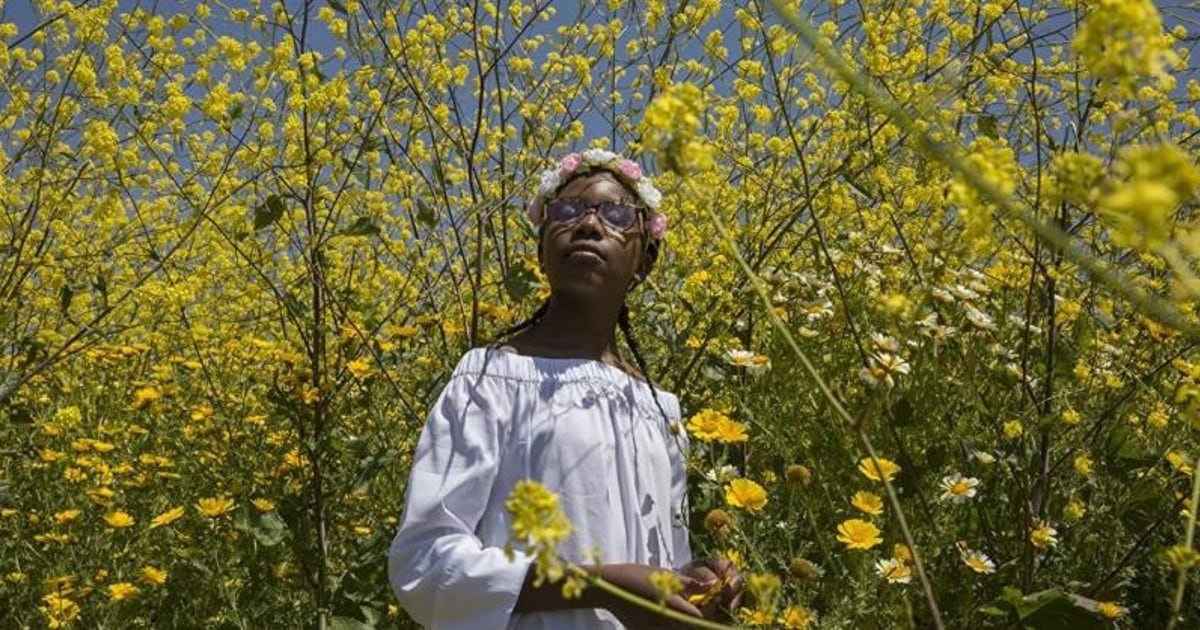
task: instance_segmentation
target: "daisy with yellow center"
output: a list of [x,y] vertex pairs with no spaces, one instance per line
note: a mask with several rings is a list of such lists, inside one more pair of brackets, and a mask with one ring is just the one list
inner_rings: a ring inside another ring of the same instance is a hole
[[909,565],[895,558],[879,559],[875,564],[875,573],[890,583],[907,583],[911,582],[912,576],[912,571]]
[[845,544],[848,549],[869,549],[881,543],[880,530],[872,523],[859,519],[849,519],[839,524],[837,540]]
[[964,477],[959,473],[955,473],[942,478],[941,485],[943,492],[940,498],[945,501],[950,501],[956,504],[962,503],[976,496],[979,483],[978,479],[970,477]]
[[970,568],[977,573],[987,574],[994,573],[996,568],[995,563],[984,553],[980,551],[967,549],[963,549],[960,553],[963,562]]

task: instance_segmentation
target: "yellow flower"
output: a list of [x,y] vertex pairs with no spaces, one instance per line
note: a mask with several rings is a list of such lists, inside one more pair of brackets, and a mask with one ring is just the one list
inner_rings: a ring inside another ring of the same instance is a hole
[[769,609],[759,608],[751,609],[743,607],[739,609],[743,623],[748,626],[754,627],[771,625],[774,617]]
[[1061,417],[1062,420],[1065,424],[1073,426],[1079,424],[1082,420],[1082,416],[1076,411],[1072,409],[1067,409],[1062,412]]
[[651,585],[655,590],[660,603],[683,591],[683,584],[679,577],[674,571],[666,570],[658,570],[651,573],[648,578]]
[[1087,476],[1091,473],[1093,461],[1085,455],[1079,455],[1074,460],[1074,468],[1077,474],[1081,476]]
[[1063,516],[1068,520],[1076,521],[1082,518],[1086,512],[1086,505],[1081,501],[1078,498],[1072,497],[1063,509]]
[[47,619],[48,627],[55,629],[64,627],[74,621],[80,611],[78,604],[64,596],[56,593],[46,594],[42,599],[43,604],[39,609]]
[[878,458],[878,467],[869,457],[861,459],[858,465],[858,470],[869,479],[874,481],[881,482],[885,480],[890,481],[901,471],[901,467],[890,460],[883,458]]
[[1044,522],[1040,522],[1030,533],[1030,541],[1034,547],[1040,550],[1044,550],[1053,547],[1057,545],[1057,531]]
[[156,516],[152,519],[148,529],[153,529],[171,524],[180,518],[185,515],[185,507],[179,506]]
[[1005,422],[1003,426],[1003,434],[1006,439],[1012,440],[1020,437],[1023,433],[1023,424],[1018,420],[1010,420],[1012,421]]
[[745,425],[735,421],[718,411],[711,409],[705,409],[690,418],[685,428],[696,438],[702,441],[714,441],[728,443],[747,441],[748,437],[745,431]]
[[765,490],[758,484],[749,479],[739,478],[732,481],[726,485],[725,500],[729,506],[741,508],[754,513],[761,511],[767,502],[767,495]]
[[1128,610],[1114,602],[1107,601],[1098,603],[1097,608],[1097,612],[1107,620],[1115,620],[1127,614]]
[[880,530],[872,523],[859,519],[850,519],[839,523],[837,540],[845,544],[848,549],[869,549],[881,543]]
[[347,369],[354,378],[360,379],[364,378],[370,374],[372,370],[372,362],[365,358],[360,358],[349,362],[346,366]]
[[869,515],[878,515],[883,513],[883,502],[880,496],[873,493],[865,491],[858,491],[853,496],[850,503],[857,509]]
[[130,527],[135,523],[135,519],[126,512],[118,510],[107,514],[103,517],[110,528],[119,529]]
[[203,498],[198,501],[196,505],[197,510],[204,516],[215,519],[223,516],[233,510],[235,505],[233,499],[226,497],[213,497],[209,498]]
[[55,521],[58,525],[68,525],[74,522],[80,514],[80,510],[76,509],[71,509],[56,513],[53,517]]
[[789,630],[803,630],[807,628],[811,625],[813,618],[811,612],[804,608],[799,606],[788,606],[782,612],[777,621]]
[[162,398],[162,394],[159,390],[152,386],[149,386],[137,389],[134,393],[131,407],[136,410],[145,408],[154,402]]
[[912,551],[905,543],[896,543],[893,547],[893,558],[911,565],[914,561]]
[[128,582],[119,582],[108,585],[109,601],[119,601],[130,600],[134,598],[140,593],[140,589],[136,586]]
[[264,498],[256,498],[251,500],[251,504],[258,510],[261,512],[268,512],[276,510],[276,504],[271,500]]
[[[535,585],[539,586],[546,580],[557,581],[565,570],[556,555],[556,545],[570,534],[573,526],[560,509],[557,496],[538,482],[524,479],[514,486],[505,504],[511,518],[511,537],[525,544],[528,552],[536,556],[536,574]],[[512,558],[512,548],[506,545],[506,553]]]
[[145,583],[153,585],[159,585],[164,584],[168,576],[168,573],[153,566],[148,565],[141,568],[139,572],[140,579]]

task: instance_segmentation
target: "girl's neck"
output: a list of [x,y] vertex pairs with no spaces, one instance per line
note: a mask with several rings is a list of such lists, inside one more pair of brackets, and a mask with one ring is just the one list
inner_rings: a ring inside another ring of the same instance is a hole
[[556,296],[552,296],[545,314],[530,333],[529,340],[542,353],[554,356],[588,358],[612,363],[619,361],[615,334],[619,309],[593,303],[582,303]]

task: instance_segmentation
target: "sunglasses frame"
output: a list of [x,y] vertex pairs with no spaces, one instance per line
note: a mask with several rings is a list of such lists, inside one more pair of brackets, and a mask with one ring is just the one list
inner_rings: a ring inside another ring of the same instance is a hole
[[[605,227],[619,233],[627,233],[639,223],[638,219],[645,219],[646,208],[640,205],[617,201],[605,201],[593,203],[578,197],[560,197],[546,201],[545,215],[548,222],[566,226],[579,222],[590,213],[594,213]],[[627,227],[616,226],[606,219],[604,214],[600,211],[602,206],[616,206],[630,208],[634,210],[634,218]],[[577,217],[569,221],[561,221],[554,218],[553,207],[559,203],[563,203],[581,211]]]

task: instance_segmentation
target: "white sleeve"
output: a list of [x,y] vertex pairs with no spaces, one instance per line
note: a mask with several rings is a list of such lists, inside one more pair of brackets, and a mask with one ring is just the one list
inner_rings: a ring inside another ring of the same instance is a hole
[[678,429],[678,433],[668,433],[667,439],[671,465],[671,500],[672,544],[674,555],[674,568],[678,569],[692,561],[692,555],[689,537],[689,516],[690,508],[687,496],[687,480],[686,457],[689,441],[676,403],[675,415],[672,419],[673,425]]
[[506,628],[532,560],[518,550],[511,563],[501,548],[483,546],[475,531],[487,504],[501,458],[511,404],[505,381],[456,371],[431,410],[418,443],[408,483],[404,516],[388,555],[389,580],[399,602],[413,619],[426,627],[457,630]]

